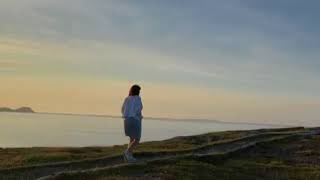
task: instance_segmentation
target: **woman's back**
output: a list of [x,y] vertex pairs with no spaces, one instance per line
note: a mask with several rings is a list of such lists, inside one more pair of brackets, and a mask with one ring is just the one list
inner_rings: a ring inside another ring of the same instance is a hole
[[141,117],[141,112],[143,107],[142,105],[142,101],[140,96],[128,96],[125,100],[122,107],[122,114],[124,118],[131,117]]

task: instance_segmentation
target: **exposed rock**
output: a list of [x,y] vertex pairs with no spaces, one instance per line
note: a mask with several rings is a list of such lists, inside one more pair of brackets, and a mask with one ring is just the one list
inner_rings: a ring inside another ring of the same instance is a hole
[[31,109],[33,108],[27,107],[22,107],[17,109],[13,109],[6,107],[0,107],[0,112],[14,112],[29,113],[33,113],[35,112]]

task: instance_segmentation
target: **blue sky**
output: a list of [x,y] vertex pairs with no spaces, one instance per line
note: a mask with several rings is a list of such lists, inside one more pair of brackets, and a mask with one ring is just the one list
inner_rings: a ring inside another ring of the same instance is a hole
[[181,1],[174,0],[154,1],[137,1],[71,0],[67,2],[60,0],[31,0],[22,2],[17,0],[6,0],[0,2],[0,44],[4,47],[0,51],[0,74],[9,80],[15,77],[45,78],[54,79],[60,77],[72,80],[91,79],[109,80],[120,82],[135,82],[147,84],[163,84],[163,86],[177,86],[195,88],[202,88],[209,92],[213,89],[223,89],[224,91],[260,97],[286,98],[307,101],[313,104],[319,104],[320,78],[319,44],[320,26],[317,19],[320,14],[318,10],[320,2],[313,0],[306,1],[294,0],[270,1],[254,0],[233,0],[225,1],[221,0]]

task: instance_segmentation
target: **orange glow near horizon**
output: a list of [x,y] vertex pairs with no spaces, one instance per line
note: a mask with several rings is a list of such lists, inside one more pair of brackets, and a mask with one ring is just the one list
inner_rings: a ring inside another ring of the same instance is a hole
[[[142,83],[142,96],[145,106],[144,112],[145,116],[183,118],[206,118],[227,121],[258,122],[263,123],[288,123],[293,119],[302,118],[306,115],[311,115],[317,113],[318,104],[304,101],[275,98],[260,97],[253,95],[248,95],[225,91],[220,89],[211,89],[195,88],[184,86]],[[17,107],[22,106],[31,106],[35,111],[84,114],[95,114],[120,115],[120,109],[123,99],[127,95],[131,82],[123,82],[108,80],[90,80],[54,79],[28,78],[24,77],[20,78],[15,77],[9,80],[1,78],[2,86],[0,93],[2,97],[1,101],[3,106]]]

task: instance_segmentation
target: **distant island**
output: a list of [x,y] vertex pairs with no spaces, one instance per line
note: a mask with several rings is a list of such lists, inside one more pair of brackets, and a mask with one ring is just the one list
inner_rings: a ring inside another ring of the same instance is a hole
[[27,113],[36,113],[31,109],[33,108],[27,107],[21,107],[16,109],[12,109],[7,107],[0,107],[0,112],[12,112]]

